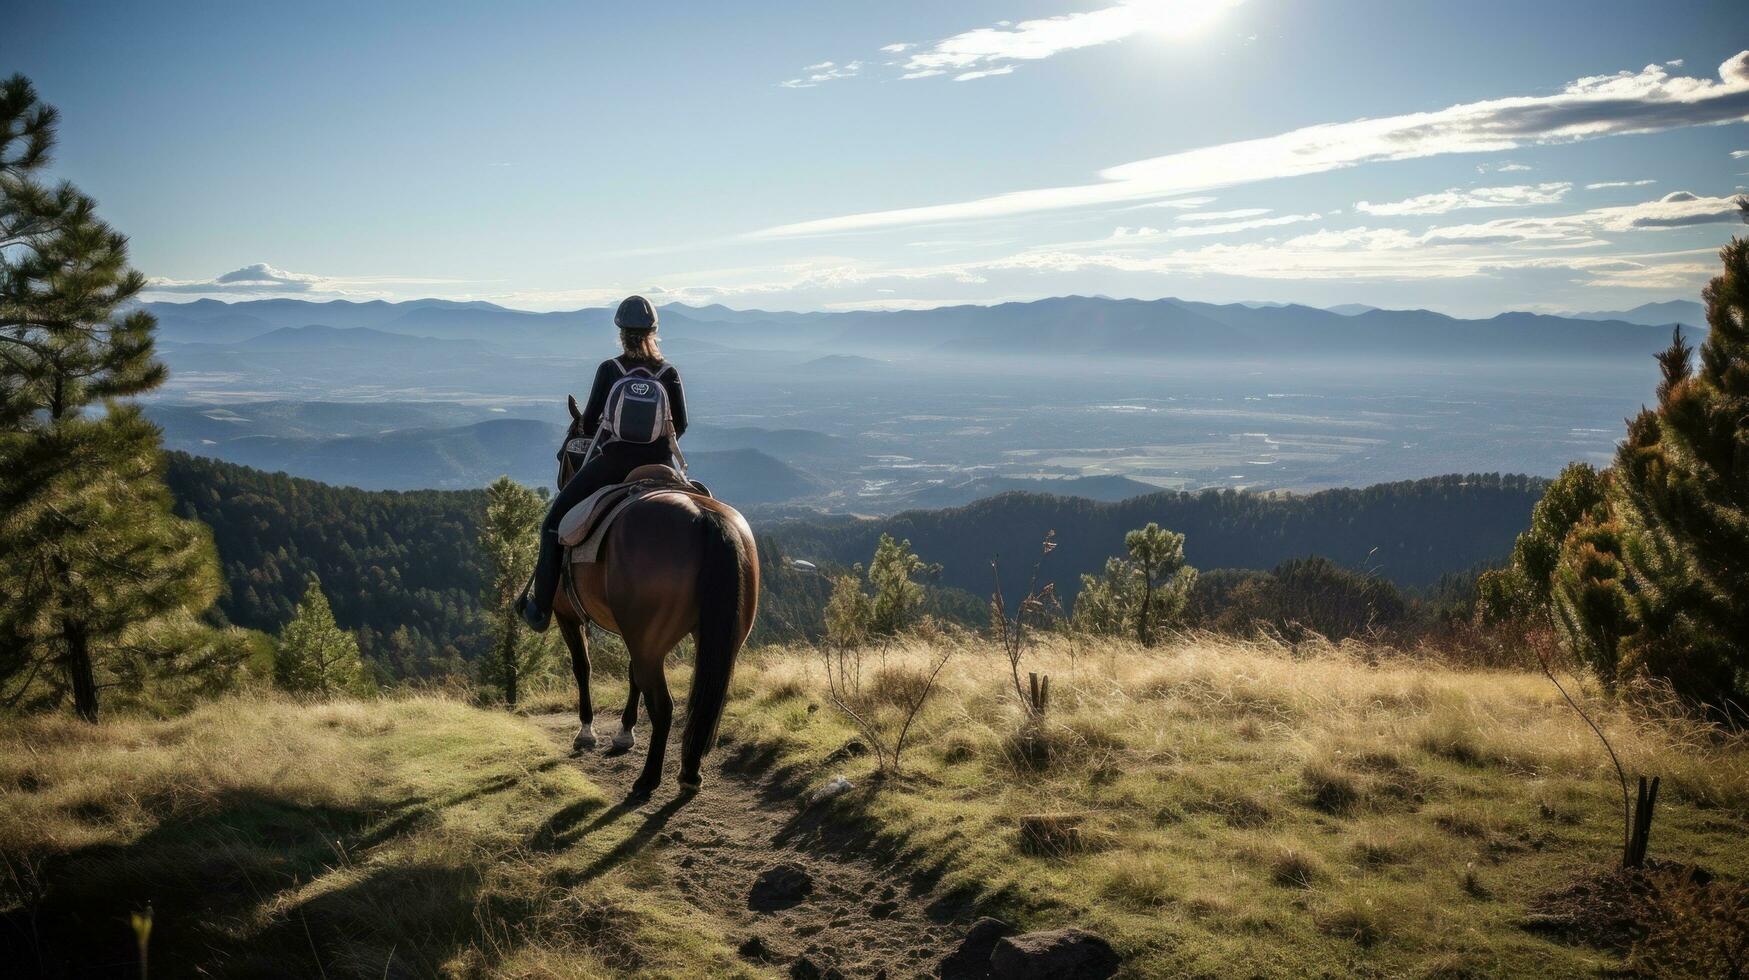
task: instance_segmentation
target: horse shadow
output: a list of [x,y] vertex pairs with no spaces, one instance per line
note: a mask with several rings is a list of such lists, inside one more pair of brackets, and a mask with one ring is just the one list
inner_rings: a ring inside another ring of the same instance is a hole
[[[531,850],[550,852],[567,849],[640,810],[642,803],[627,799],[605,809],[585,825],[583,821],[588,815],[601,807],[600,801],[585,801],[569,805],[552,814],[528,839]],[[580,871],[567,874],[568,884],[577,884],[593,880],[639,853],[664,829],[672,818],[693,799],[695,794],[684,791],[653,810],[642,811],[644,819],[630,834]]]

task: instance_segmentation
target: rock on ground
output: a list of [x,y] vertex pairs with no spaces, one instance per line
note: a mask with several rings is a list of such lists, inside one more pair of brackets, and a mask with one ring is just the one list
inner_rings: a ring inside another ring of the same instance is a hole
[[942,980],[984,980],[990,976],[990,957],[998,941],[1015,931],[1008,923],[991,917],[983,917],[974,922],[957,949],[941,961],[939,973]]
[[1003,937],[997,941],[989,959],[990,976],[998,980],[1104,980],[1116,972],[1121,959],[1108,942],[1098,935],[1076,928],[1068,928]]
[[774,911],[788,908],[797,904],[813,891],[813,880],[807,871],[794,863],[782,863],[769,868],[760,874],[751,887],[747,901],[748,908],[757,911]]

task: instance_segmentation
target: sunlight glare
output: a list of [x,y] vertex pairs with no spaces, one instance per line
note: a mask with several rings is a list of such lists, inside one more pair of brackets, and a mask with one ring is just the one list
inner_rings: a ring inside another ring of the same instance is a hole
[[1130,5],[1134,15],[1148,22],[1145,31],[1174,40],[1185,40],[1203,33],[1229,9],[1238,5],[1243,0],[1138,0]]

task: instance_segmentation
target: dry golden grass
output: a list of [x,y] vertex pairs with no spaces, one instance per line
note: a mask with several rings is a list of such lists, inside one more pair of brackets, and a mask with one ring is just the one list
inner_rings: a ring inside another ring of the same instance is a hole
[[[1575,972],[1616,962],[1610,953],[1552,942],[1517,928],[1528,902],[1585,865],[1615,861],[1620,845],[1619,791],[1601,745],[1543,676],[1518,671],[1445,669],[1372,647],[1298,647],[1197,636],[1151,651],[1120,642],[1050,639],[1022,667],[1052,676],[1052,707],[1041,723],[1024,718],[999,651],[976,637],[938,637],[887,647],[883,677],[915,676],[956,643],[897,779],[868,780],[873,762],[834,755],[853,731],[825,700],[819,657],[804,649],[769,648],[749,655],[736,683],[730,736],[779,748],[779,760],[824,778],[844,770],[866,787],[836,804],[928,865],[948,868],[946,882],[987,907],[1037,924],[1080,924],[1103,930],[1131,955],[1139,975],[1250,972],[1289,975],[1364,968],[1390,974],[1449,975],[1480,963],[1482,972]],[[1630,770],[1663,775],[1666,793],[1653,838],[1653,855],[1697,863],[1729,878],[1749,876],[1749,747],[1669,713],[1657,719],[1606,700],[1578,677],[1563,680],[1605,729]],[[1099,846],[1040,846],[1037,814],[1073,814],[1076,832]]]

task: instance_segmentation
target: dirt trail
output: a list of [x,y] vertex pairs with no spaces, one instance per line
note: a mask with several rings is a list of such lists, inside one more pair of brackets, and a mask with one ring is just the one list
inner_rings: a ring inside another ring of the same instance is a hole
[[[866,836],[823,815],[820,809],[804,810],[792,791],[747,751],[722,745],[704,761],[702,790],[689,800],[680,797],[673,777],[679,746],[671,744],[667,779],[652,801],[637,808],[646,824],[627,844],[663,865],[678,889],[697,907],[733,924],[726,939],[752,965],[795,976],[905,978],[935,976],[940,959],[957,946],[963,927],[952,924],[965,910],[932,894],[934,881],[871,847]],[[636,748],[616,754],[606,746],[618,726],[616,712],[598,711],[599,747],[573,756],[577,765],[612,797],[628,789],[641,768],[649,731],[640,723]],[[812,881],[812,892],[799,900],[765,894],[749,899],[760,873],[785,863],[802,869]],[[567,749],[577,728],[574,714],[555,713],[532,718]]]

